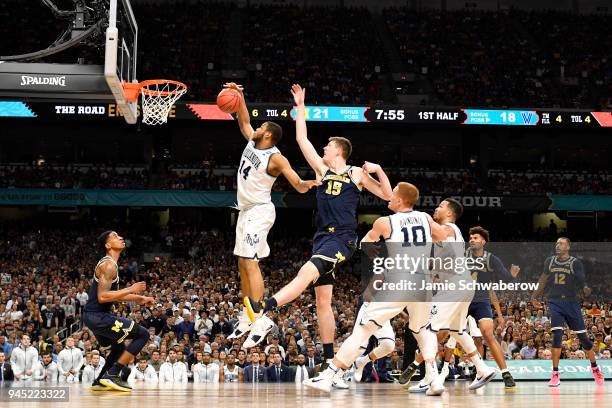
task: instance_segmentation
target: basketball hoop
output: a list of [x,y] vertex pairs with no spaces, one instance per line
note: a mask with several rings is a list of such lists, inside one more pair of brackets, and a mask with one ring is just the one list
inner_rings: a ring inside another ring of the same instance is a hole
[[148,80],[138,83],[124,83],[124,87],[126,95],[127,101],[131,103],[137,103],[139,92],[142,97],[142,123],[149,125],[160,125],[166,123],[171,108],[178,99],[187,92],[187,87],[184,83],[172,80],[159,79]]

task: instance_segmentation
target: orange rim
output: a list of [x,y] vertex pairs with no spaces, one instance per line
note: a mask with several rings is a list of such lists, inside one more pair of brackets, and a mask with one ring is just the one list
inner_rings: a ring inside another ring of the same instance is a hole
[[[125,95],[128,102],[137,102],[140,91],[147,96],[162,97],[173,95],[182,94],[187,91],[187,86],[183,83],[175,80],[159,79],[153,79],[140,82],[141,83],[124,83],[123,86]],[[175,85],[176,89],[168,91],[161,91],[154,89],[148,89],[155,85]]]

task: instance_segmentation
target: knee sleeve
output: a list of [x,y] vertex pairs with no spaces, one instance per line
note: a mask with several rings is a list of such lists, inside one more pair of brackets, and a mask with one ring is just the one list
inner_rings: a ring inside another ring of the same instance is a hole
[[581,345],[584,350],[588,350],[592,349],[593,345],[592,341],[589,339],[585,332],[581,332],[583,333],[577,333],[577,335],[581,343]]
[[553,330],[553,348],[561,348],[562,344],[562,341],[563,331],[559,329],[555,330]]
[[326,274],[333,272],[336,266],[336,262],[328,261],[330,260],[323,259],[317,256],[313,256],[310,260],[315,266],[319,272],[320,275],[323,276]]
[[378,359],[382,358],[390,354],[394,350],[395,346],[395,341],[391,339],[387,338],[378,339],[378,346],[372,351],[376,357]]
[[470,354],[476,351],[477,349],[475,344],[473,338],[464,332],[460,334],[456,332],[451,332],[450,334],[452,338],[453,338],[459,343],[466,354]]
[[138,324],[138,328],[132,332],[128,338],[132,339],[131,343],[127,346],[126,350],[133,355],[137,355],[141,351],[148,341],[150,336],[148,330]]

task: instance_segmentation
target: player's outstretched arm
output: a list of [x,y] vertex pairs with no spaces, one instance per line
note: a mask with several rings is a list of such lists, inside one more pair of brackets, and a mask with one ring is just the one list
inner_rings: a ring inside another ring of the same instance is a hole
[[293,84],[291,91],[296,105],[296,117],[295,121],[296,125],[296,139],[301,150],[310,167],[314,170],[316,175],[323,175],[325,166],[323,160],[319,155],[314,147],[307,137],[307,129],[305,117],[305,96],[306,90],[297,84]]
[[[361,171],[360,182],[364,188],[380,198],[387,201],[391,199],[392,189],[389,179],[380,165],[372,163],[366,161],[360,170],[356,168],[355,171]],[[375,173],[378,179],[377,180],[370,176],[371,173]]]
[[224,84],[224,88],[234,89],[239,93],[240,97],[240,101],[239,108],[237,114],[237,119],[241,132],[246,140],[250,141],[253,137],[254,131],[250,123],[250,115],[247,108],[242,86],[232,82]]
[[276,153],[271,156],[268,169],[271,174],[276,175],[281,174],[285,177],[295,190],[301,193],[305,193],[310,190],[310,188],[321,185],[321,182],[317,180],[302,180],[295,170],[291,166],[287,158],[280,153]]
[[133,294],[144,291],[146,288],[145,282],[139,282],[129,287],[120,290],[114,291],[111,290],[113,280],[115,279],[117,273],[115,267],[109,262],[105,262],[99,267],[102,268],[98,277],[99,281],[98,288],[98,299],[100,303],[107,303],[117,301],[138,301],[137,298],[145,298],[142,296]]

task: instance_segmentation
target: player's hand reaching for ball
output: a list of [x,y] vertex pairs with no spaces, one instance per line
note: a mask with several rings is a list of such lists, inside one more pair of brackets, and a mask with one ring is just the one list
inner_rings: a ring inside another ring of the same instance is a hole
[[144,291],[145,289],[146,291],[146,283],[143,281],[139,282],[138,282],[130,286],[130,293],[139,293]]
[[531,302],[534,308],[536,309],[540,309],[542,308],[542,304],[536,299],[532,299]]
[[291,92],[294,98],[294,103],[295,101],[296,106],[303,106],[305,102],[305,97],[306,89],[301,87],[299,84],[294,84],[293,86],[292,84]]
[[244,90],[243,86],[235,83],[233,82],[228,82],[230,83],[226,83],[222,86],[225,88],[233,89],[237,91],[242,95]]

